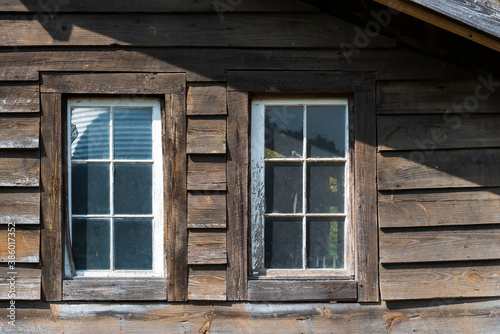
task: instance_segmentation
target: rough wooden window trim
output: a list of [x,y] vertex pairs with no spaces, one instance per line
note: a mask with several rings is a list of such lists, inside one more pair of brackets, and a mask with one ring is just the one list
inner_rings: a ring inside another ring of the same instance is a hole
[[[42,290],[45,301],[78,300],[164,300],[183,301],[187,299],[187,243],[186,210],[187,195],[186,186],[186,118],[185,101],[186,81],[184,73],[42,73],[40,78],[41,118],[41,203],[42,227],[41,236]],[[134,279],[111,283],[104,280],[79,278],[70,282],[64,280],[64,229],[66,217],[66,198],[64,162],[65,155],[63,113],[64,94],[106,94],[120,97],[125,94],[138,95],[155,95],[165,97],[165,110],[162,114],[164,163],[165,229],[164,239],[165,251],[165,278],[159,281],[155,279]],[[97,286],[108,287],[109,297],[98,296],[93,292]]]
[[[232,251],[228,253],[228,300],[282,301],[303,300],[328,300],[370,302],[379,302],[377,213],[376,166],[375,83],[372,73],[363,72],[301,71],[227,71],[228,87],[227,165],[228,181],[228,226],[227,249]],[[248,280],[248,250],[249,198],[248,194],[249,162],[249,94],[262,94],[267,97],[273,94],[293,93],[293,97],[316,94],[343,94],[352,97],[354,136],[353,154],[354,182],[354,192],[352,196],[356,254],[356,280],[302,280],[294,282],[290,280]],[[300,288],[299,282],[315,294],[296,293]]]

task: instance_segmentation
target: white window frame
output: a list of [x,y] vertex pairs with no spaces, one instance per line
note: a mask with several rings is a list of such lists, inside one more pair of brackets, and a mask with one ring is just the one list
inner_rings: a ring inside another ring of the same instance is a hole
[[[152,108],[152,160],[114,159],[108,159],[111,164],[110,173],[113,173],[113,162],[133,163],[137,162],[142,163],[148,162],[153,164],[152,191],[152,215],[116,215],[112,212],[108,215],[82,215],[77,217],[88,218],[110,218],[110,270],[76,270],[76,277],[164,277],[164,218],[163,183],[162,136],[161,111],[160,98],[68,98],[67,103],[67,143],[68,183],[68,214],[70,233],[72,228],[71,220],[73,216],[71,210],[71,162],[71,108],[76,107],[101,107],[110,109],[110,150],[113,150],[112,130],[113,120],[113,107],[129,107]],[[151,218],[153,221],[152,270],[113,270],[113,218],[130,217]],[[67,248],[65,254],[65,276],[68,278],[72,277]],[[113,205],[113,178],[110,178],[110,206],[112,210]],[[97,160],[102,162],[107,160]],[[94,160],[85,160],[91,162]]]
[[[353,226],[351,210],[351,182],[350,163],[349,102],[347,98],[317,99],[289,99],[278,98],[274,99],[256,99],[251,101],[251,146],[250,150],[251,158],[250,196],[251,204],[251,273],[255,278],[264,279],[290,278],[294,277],[340,279],[354,279],[354,247]],[[306,153],[307,129],[305,106],[345,106],[345,117],[346,121],[345,128],[345,150],[346,154],[344,158],[306,158]],[[265,138],[265,108],[272,106],[300,106],[304,108],[303,158],[264,158]],[[302,177],[303,185],[303,208],[302,213],[296,214],[272,213],[264,215],[265,191],[265,161],[302,162],[303,166],[303,173]],[[266,269],[264,263],[265,252],[264,223],[265,217],[287,217],[302,218],[303,238],[302,242],[303,260],[303,269]],[[319,214],[311,213],[306,213],[306,162],[345,162],[344,189],[344,213],[340,214],[323,213]],[[318,218],[344,218],[344,259],[345,263],[344,268],[338,269],[323,268],[305,269],[306,259],[306,218]]]

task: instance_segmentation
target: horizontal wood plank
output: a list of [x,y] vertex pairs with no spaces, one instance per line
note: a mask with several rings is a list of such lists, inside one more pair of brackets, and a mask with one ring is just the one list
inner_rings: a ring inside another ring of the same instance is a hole
[[379,193],[378,204],[379,224],[381,228],[400,227],[414,227],[481,224],[500,224],[500,188],[484,188],[480,189],[468,189],[429,191],[390,192]]
[[9,149],[17,148],[21,149],[28,148],[39,148],[39,135],[40,129],[39,127],[40,117],[11,117],[7,116],[1,117],[0,115],[0,149],[8,148]]
[[[39,100],[39,86],[31,83],[2,83],[0,86],[0,113],[25,113],[38,112],[40,111]],[[18,80],[18,76],[21,76],[26,79],[38,80],[38,74],[33,72],[34,77],[26,78],[26,73],[16,73],[15,69],[8,77],[12,80]],[[1,65],[0,65],[3,69],[1,71],[5,70],[10,71]],[[4,79],[4,75],[0,75],[0,79]],[[16,53],[18,58],[20,56]],[[29,66],[27,63],[25,66]],[[14,53],[11,54],[13,57]]]
[[124,301],[139,301],[166,300],[166,280],[162,278],[118,279],[104,279],[82,278],[81,279],[63,280],[63,300],[68,301],[87,301],[91,300]]
[[201,264],[227,264],[226,233],[224,230],[218,231],[189,230],[188,233],[188,265]]
[[188,300],[202,300],[225,301],[227,297],[226,292],[226,285],[227,275],[225,266],[189,266],[188,293]]
[[40,246],[40,230],[22,230],[18,229],[11,232],[7,230],[0,230],[0,262],[8,262],[13,259],[9,259],[9,255],[14,255],[15,259],[15,262],[22,263],[38,263],[40,258],[39,254]]
[[404,189],[443,188],[474,187],[493,187],[500,186],[500,173],[498,173],[498,167],[500,163],[500,151],[496,149],[478,149],[474,150],[452,150],[397,152],[384,152],[378,155],[377,166],[379,190]]
[[187,212],[187,228],[225,228],[227,219],[226,216],[226,205],[227,201],[226,194],[206,191],[188,191],[187,203],[188,207]]
[[205,155],[189,155],[187,167],[188,172],[187,179],[187,190],[226,190],[226,162],[225,155],[215,155],[211,156]]
[[[13,271],[6,267],[0,267],[0,300],[40,300],[41,296],[41,270],[34,268],[17,268]],[[10,282],[15,282],[15,291],[11,289]]]
[[210,85],[198,83],[194,83],[189,85],[187,92],[187,115],[227,115],[226,98],[226,84],[214,84]]
[[252,301],[308,301],[321,300],[344,301],[353,301],[357,300],[357,283],[352,280],[316,280],[261,280],[248,280],[248,299]]
[[451,120],[441,115],[380,115],[377,119],[377,124],[378,146],[379,150],[401,150],[428,149],[426,150],[449,148],[467,148],[500,147],[500,136],[498,132],[500,128],[500,113],[494,114],[470,115],[470,117],[462,118],[458,124],[456,119]]
[[187,120],[187,154],[226,154],[226,119],[220,117],[214,118],[189,116]]
[[40,158],[38,151],[26,151],[21,153],[2,150],[0,153],[0,186],[10,187],[8,186],[17,187],[35,187],[39,185]]
[[500,265],[498,260],[490,263],[482,265],[476,264],[467,265],[463,264],[444,265],[440,264],[407,268],[393,265],[382,266],[380,270],[381,289],[382,299],[387,301],[396,300],[452,298],[487,297],[496,297],[500,296]]

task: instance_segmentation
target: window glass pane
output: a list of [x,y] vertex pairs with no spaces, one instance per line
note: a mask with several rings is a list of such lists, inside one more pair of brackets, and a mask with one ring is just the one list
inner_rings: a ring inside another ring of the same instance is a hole
[[152,159],[152,108],[114,108],[113,122],[114,134],[114,159]]
[[302,213],[302,165],[299,163],[266,163],[265,168],[265,196],[266,212],[285,213]]
[[318,158],[345,157],[345,140],[346,116],[345,107],[337,106],[309,106],[307,109],[307,143],[308,157]]
[[344,213],[344,173],[345,165],[341,163],[331,164],[333,163],[312,163],[307,165],[307,205],[309,213]]
[[336,220],[312,220],[307,222],[307,264],[308,268],[328,268],[339,269],[344,267],[344,219],[338,219]]
[[73,108],[71,114],[71,155],[73,159],[105,159],[109,158],[109,128],[110,124],[109,120],[109,108]]
[[92,219],[72,218],[72,247],[75,264],[77,270],[97,270],[110,269],[110,226],[109,219]]
[[152,164],[121,164],[117,163],[114,167],[114,210],[115,214],[152,214]]
[[265,268],[287,268],[291,269],[298,268],[302,268],[302,220],[277,220],[265,219]]
[[284,106],[265,107],[265,158],[302,157],[303,143],[303,107],[293,106],[286,107]]
[[152,219],[133,219],[135,218],[120,219],[116,218],[114,222],[114,269],[121,270],[152,270]]
[[79,163],[73,163],[71,170],[71,183],[72,181],[71,192],[72,214],[110,214],[110,184],[109,177],[110,175],[108,163],[89,163],[85,164]]

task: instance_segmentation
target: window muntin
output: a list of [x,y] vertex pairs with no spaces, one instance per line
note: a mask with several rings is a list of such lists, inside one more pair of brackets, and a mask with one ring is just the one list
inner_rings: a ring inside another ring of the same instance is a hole
[[68,100],[68,202],[73,255],[77,276],[106,277],[163,277],[163,211],[161,123],[160,103],[158,99],[146,98],[114,99],[90,99],[74,98]]
[[352,229],[350,215],[350,196],[348,104],[347,99],[318,100],[281,100],[252,100],[251,127],[251,200],[252,274],[271,277],[288,276],[308,276],[353,277],[353,258]]

